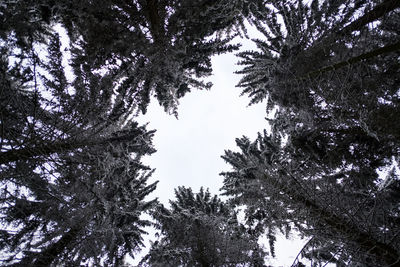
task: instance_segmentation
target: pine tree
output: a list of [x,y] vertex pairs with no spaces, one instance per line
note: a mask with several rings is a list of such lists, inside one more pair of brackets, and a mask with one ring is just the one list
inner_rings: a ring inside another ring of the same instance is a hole
[[[58,165],[40,169],[36,168],[30,176],[22,176],[8,181],[2,190],[2,224],[7,227],[2,232],[2,245],[3,255],[11,255],[3,262],[20,266],[46,266],[57,264],[77,265],[84,264],[107,265],[118,266],[128,252],[134,257],[134,253],[140,249],[142,245],[143,227],[151,225],[149,221],[140,218],[141,214],[149,210],[153,205],[155,201],[147,201],[143,199],[155,189],[156,183],[147,185],[147,181],[151,173],[148,168],[140,163],[140,158],[148,152],[143,151],[139,153],[132,160],[129,143],[125,143],[104,145],[88,148],[79,153],[63,158],[64,162]],[[29,162],[19,162],[14,172],[19,175],[18,168],[26,168]]]
[[234,196],[233,201],[247,205],[247,218],[261,233],[279,229],[284,232],[294,227],[303,234],[312,238],[303,251],[303,255],[322,262],[361,263],[382,266],[398,263],[400,249],[396,238],[399,227],[398,214],[392,209],[397,206],[397,177],[394,172],[385,179],[394,183],[385,187],[376,170],[392,168],[393,161],[398,161],[399,132],[397,115],[399,106],[398,89],[398,29],[399,7],[397,1],[374,2],[370,1],[314,1],[308,5],[301,1],[286,3],[275,1],[268,7],[270,12],[261,12],[254,23],[264,36],[265,40],[255,40],[260,50],[239,53],[245,67],[240,73],[244,75],[239,85],[245,88],[243,93],[250,96],[252,104],[267,98],[267,110],[277,109],[274,119],[268,121],[273,128],[271,134],[262,134],[253,142],[246,138],[238,139],[239,153],[227,151],[224,157],[233,167],[233,171],[225,173],[225,194]]
[[193,193],[190,188],[180,187],[175,190],[176,200],[170,201],[171,208],[168,209],[161,205],[155,211],[153,216],[159,229],[161,230],[161,239],[153,243],[149,253],[143,260],[141,264],[147,264],[152,266],[264,266],[263,259],[265,254],[259,246],[256,239],[248,233],[244,226],[237,221],[236,214],[223,202],[216,196],[212,197],[208,190],[201,188],[199,193]]
[[[331,262],[359,262],[382,265],[395,263],[398,259],[400,252],[398,241],[393,238],[399,230],[398,215],[392,208],[397,205],[397,199],[389,196],[396,187],[381,189],[373,184],[362,184],[361,182],[368,183],[367,176],[373,174],[367,170],[359,172],[355,169],[344,170],[334,173],[325,173],[309,163],[310,159],[305,158],[295,153],[290,145],[283,146],[280,136],[263,134],[254,143],[245,137],[237,140],[240,152],[227,151],[223,157],[232,167],[232,171],[223,173],[224,179],[224,194],[232,196],[234,204],[247,206],[246,215],[248,223],[261,233],[273,233],[279,230],[285,233],[295,228],[305,235],[313,238],[309,248],[319,243],[323,244],[323,252],[330,257],[320,257],[322,253],[308,253],[316,260]],[[357,180],[358,176],[365,180]]]
[[[398,1],[386,1],[374,7],[367,1],[342,0],[344,1],[326,1],[322,4],[314,0],[309,7],[302,0],[286,4],[279,2],[274,2],[266,12],[260,12],[253,22],[263,35],[263,39],[254,40],[260,51],[248,51],[239,53],[239,57],[243,59],[240,63],[246,67],[238,73],[245,74],[239,86],[244,87],[243,94],[249,94],[252,103],[268,98],[270,110],[276,103],[281,106],[305,110],[312,107],[317,99],[327,101],[337,99],[339,87],[345,101],[345,91],[355,87],[363,87],[360,83],[360,73],[377,74],[384,74],[371,68],[371,64],[357,64],[350,69],[339,71],[329,72],[314,78],[310,81],[306,78],[310,75],[316,76],[319,69],[327,68],[341,62],[398,42],[397,31],[393,26],[397,22],[398,13],[396,9]],[[392,55],[380,59],[386,64],[394,64]],[[370,21],[378,21],[376,28],[371,28]],[[371,94],[375,89],[379,91],[383,89],[371,88]],[[360,13],[364,15],[354,19]],[[374,61],[380,60],[376,55]],[[284,20],[282,25],[277,21]]]
[[77,68],[85,68],[85,72],[99,73],[109,78],[113,84],[112,92],[120,113],[133,114],[139,109],[145,112],[151,96],[155,96],[166,110],[176,115],[178,99],[194,88],[209,89],[212,84],[204,82],[203,78],[211,74],[211,56],[237,49],[238,45],[229,44],[238,31],[245,32],[243,21],[245,16],[249,16],[249,10],[263,1],[251,1],[251,4],[241,0],[233,1],[162,1],[156,0],[127,2],[118,0],[86,1],[35,1],[29,6],[20,1],[7,2],[0,8],[6,19],[3,28],[0,28],[1,34],[6,40],[13,34],[19,47],[28,47],[33,41],[42,43],[46,41],[46,35],[56,23],[67,30],[71,44],[69,48],[73,56],[71,64]]
[[2,264],[19,266],[80,265],[119,265],[128,252],[132,255],[142,247],[143,228],[151,223],[140,218],[141,214],[150,210],[155,203],[144,199],[155,189],[156,183],[146,184],[152,172],[140,162],[142,157],[154,152],[151,141],[154,131],[150,131],[133,121],[127,121],[112,99],[112,81],[109,76],[97,74],[79,66],[75,66],[73,83],[67,81],[62,65],[62,57],[59,36],[53,32],[47,32],[43,40],[26,39],[26,48],[14,40],[12,34],[0,43],[3,53],[1,59],[1,110],[0,193],[1,219],[0,246]]
[[112,90],[106,76],[102,76],[83,71],[76,71],[73,86],[69,84],[62,69],[59,36],[52,34],[48,36],[48,59],[39,56],[32,44],[29,56],[21,49],[20,55],[14,45],[1,47],[8,57],[2,57],[2,66],[1,125],[0,179],[1,183],[1,251],[3,264],[19,266],[46,266],[60,264],[72,265],[89,264],[118,265],[128,252],[132,255],[142,247],[143,228],[151,223],[139,217],[153,207],[154,202],[143,199],[155,189],[156,184],[147,184],[151,171],[140,162],[142,156],[153,153],[151,139],[154,132],[130,120],[122,126],[119,119],[113,119],[108,116],[115,110],[107,90]]
[[93,71],[106,71],[121,83],[116,90],[116,97],[123,99],[123,106],[127,112],[132,108],[139,106],[140,110],[145,112],[151,96],[155,96],[158,101],[166,110],[176,115],[177,100],[194,88],[203,89],[209,89],[212,84],[206,83],[201,79],[211,74],[211,56],[217,54],[235,50],[239,46],[228,44],[236,34],[230,34],[231,30],[243,27],[242,1],[164,1],[154,0],[125,2],[127,1],[104,0],[100,2],[80,1],[73,1],[69,10],[63,13],[61,22],[68,31],[69,35],[75,46],[83,49],[82,53],[76,55],[76,62],[86,62]]

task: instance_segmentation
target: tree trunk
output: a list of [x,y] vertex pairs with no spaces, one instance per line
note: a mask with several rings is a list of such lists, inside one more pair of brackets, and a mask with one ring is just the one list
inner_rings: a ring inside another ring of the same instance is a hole
[[316,77],[317,76],[326,72],[339,69],[359,62],[363,60],[369,59],[380,55],[400,50],[400,42],[397,42],[397,43],[380,48],[360,55],[349,59],[348,60],[336,63],[329,66],[323,67],[317,70],[311,71],[307,73],[301,77],[295,79],[299,80]]
[[158,11],[159,5],[158,0],[147,0],[147,7],[148,15],[150,23],[150,30],[153,37],[155,43],[161,42],[164,36],[164,23],[161,19]]
[[[288,190],[286,186],[282,186],[281,189],[297,203],[302,203],[306,209],[313,213],[315,217],[319,215],[321,223],[325,224],[324,226],[329,228],[335,233],[345,236],[350,242],[354,242],[360,249],[362,253],[373,255],[378,262],[384,263],[393,267],[396,266],[400,266],[400,255],[398,251],[389,245],[381,242],[374,237],[367,233],[362,231],[355,225],[344,217],[336,215],[307,197],[307,196],[301,193],[305,189],[298,191]],[[289,177],[299,183],[290,173],[286,173]],[[346,244],[346,239],[342,241]]]
[[393,10],[400,7],[400,1],[398,0],[385,0],[384,2],[378,5],[372,10],[366,13],[361,17],[354,21],[344,28],[338,32],[337,33],[337,34],[342,35],[346,35],[352,32],[360,29],[367,24],[374,21]]
[[357,30],[359,30],[366,25],[374,21],[388,13],[393,10],[400,7],[400,0],[387,0],[382,3],[378,5],[372,10],[366,13],[361,17],[357,19],[342,29],[322,39],[316,43],[315,47],[313,46],[309,49],[317,49],[322,47],[326,47],[329,43],[333,42],[338,38],[346,36]]
[[[383,16],[389,12],[395,9],[400,7],[400,0],[387,0],[382,3],[378,5],[372,10],[368,12],[342,29],[333,33],[314,42],[314,43],[311,47],[303,52],[310,57],[321,54],[325,54],[325,50],[330,47],[332,43],[334,43],[339,39],[347,36],[353,32],[359,30],[363,27],[369,23],[374,21]],[[374,53],[389,53],[380,50],[388,49],[397,50],[398,48],[392,46],[398,45],[398,43],[391,46],[384,47],[351,59],[355,62],[340,62],[336,64],[313,71],[308,71],[308,69],[303,69],[306,74],[300,76],[295,78],[297,80],[306,79],[304,78],[312,77],[320,73],[326,72],[331,70],[340,68],[347,65],[353,64],[367,57],[368,58],[375,57]]]

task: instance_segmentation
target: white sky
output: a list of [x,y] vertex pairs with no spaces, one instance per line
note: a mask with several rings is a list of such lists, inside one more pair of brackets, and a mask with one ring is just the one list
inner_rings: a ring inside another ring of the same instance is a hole
[[257,133],[267,126],[265,119],[265,105],[261,104],[248,107],[248,98],[239,96],[241,90],[235,87],[239,79],[239,75],[233,75],[236,60],[233,55],[223,55],[213,58],[214,75],[210,79],[214,85],[210,91],[198,90],[188,93],[181,101],[179,107],[179,119],[165,113],[154,99],[150,105],[147,114],[138,121],[143,122],[150,122],[147,129],[158,129],[153,140],[157,152],[144,160],[157,171],[152,176],[160,182],[155,194],[164,204],[175,197],[173,189],[179,186],[192,187],[193,191],[198,191],[201,186],[208,187],[213,194],[218,194],[224,178],[218,175],[222,170],[228,170],[228,167],[220,156],[224,154],[224,149],[235,149],[235,138],[244,135],[255,138]]

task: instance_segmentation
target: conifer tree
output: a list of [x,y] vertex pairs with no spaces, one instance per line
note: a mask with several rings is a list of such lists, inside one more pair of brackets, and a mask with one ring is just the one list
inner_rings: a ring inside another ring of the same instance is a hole
[[[362,72],[377,76],[381,70],[372,71],[369,64],[357,64],[351,69],[345,69],[341,71],[332,71],[323,75],[313,74],[311,81],[307,79],[308,75],[319,69],[333,65],[398,42],[396,24],[398,12],[395,8],[399,6],[397,1],[386,1],[374,7],[367,1],[342,0],[344,1],[326,1],[322,3],[313,0],[310,6],[301,1],[294,1],[293,3],[273,2],[267,11],[259,13],[253,22],[263,35],[262,39],[254,40],[260,51],[248,51],[237,54],[243,59],[240,63],[246,67],[238,73],[245,74],[239,86],[244,87],[243,94],[249,94],[252,103],[268,98],[270,110],[276,103],[281,106],[305,110],[312,107],[314,98],[321,98],[326,101],[337,95],[335,89],[340,86],[342,91],[352,87],[361,87],[359,77]],[[392,54],[383,58],[374,56],[374,60],[381,60],[394,65]],[[370,24],[371,20],[377,22],[373,29]],[[355,20],[360,13],[364,15]],[[375,15],[376,10],[382,11]],[[344,82],[343,77],[349,77]],[[329,88],[323,90],[323,85]],[[283,24],[278,23],[282,18]],[[380,6],[387,7],[381,10]],[[373,88],[379,91],[383,89]]]
[[294,229],[299,230],[302,234],[314,238],[305,251],[318,244],[322,244],[321,251],[309,251],[308,257],[323,262],[335,262],[345,264],[349,261],[353,263],[359,262],[371,264],[387,265],[396,263],[400,254],[399,243],[393,238],[399,230],[398,215],[392,208],[397,205],[398,197],[393,197],[398,194],[397,179],[395,173],[390,187],[380,188],[373,184],[368,184],[369,175],[374,175],[371,171],[365,169],[359,172],[355,169],[344,169],[337,173],[324,173],[315,166],[310,165],[312,161],[293,151],[293,146],[282,146],[282,138],[277,133],[270,135],[265,133],[252,142],[247,138],[236,139],[241,152],[226,151],[223,157],[232,167],[232,171],[223,173],[224,179],[223,191],[225,195],[233,196],[232,202],[237,205],[247,205],[246,214],[247,221],[257,232],[269,234],[273,242],[276,231],[287,233]]
[[[110,95],[106,96],[99,76],[81,72],[76,77],[72,93],[61,66],[59,38],[55,34],[51,40],[49,48],[50,60],[46,61],[38,57],[34,50],[31,58],[25,58],[22,53],[15,61],[13,65],[2,56],[3,69],[2,75],[1,136],[0,181],[1,229],[0,246],[2,264],[20,266],[46,266],[59,264],[74,265],[86,264],[93,265],[119,265],[127,253],[134,254],[142,245],[143,228],[150,223],[140,218],[141,214],[148,211],[155,202],[143,199],[155,189],[156,184],[147,184],[151,171],[140,162],[142,156],[155,152],[150,141],[154,132],[130,120],[123,125],[106,118],[113,108],[105,104],[110,103]],[[39,66],[47,71],[48,75],[41,77],[35,66]],[[88,84],[78,80],[83,76],[94,78]]]
[[193,193],[190,188],[180,187],[175,190],[176,200],[169,201],[172,208],[168,209],[161,205],[155,210],[153,215],[156,222],[157,226],[161,231],[161,239],[153,243],[149,253],[142,261],[145,266],[187,266],[264,266],[264,259],[265,253],[259,246],[256,239],[245,231],[248,231],[237,220],[236,214],[223,202],[216,196],[211,196],[208,190],[201,188],[199,193]]
[[[251,1],[251,4],[241,0],[231,1],[161,1],[157,0],[137,1],[102,0],[101,2],[83,1],[54,1],[34,1],[29,7],[20,1],[5,2],[0,8],[6,19],[1,33],[5,40],[11,35],[15,36],[15,42],[24,47],[35,41],[45,42],[46,35],[56,23],[65,29],[71,42],[70,51],[73,55],[71,64],[95,73],[101,73],[112,80],[114,97],[121,112],[127,114],[137,112],[138,107],[144,113],[151,96],[155,96],[168,112],[176,114],[178,99],[194,88],[209,89],[212,84],[204,82],[203,78],[211,74],[211,56],[237,49],[238,45],[229,44],[237,32],[245,32],[243,21],[245,16],[250,16],[249,10],[263,2],[258,0]],[[17,19],[19,15],[23,19]]]
[[146,184],[152,172],[140,162],[142,157],[154,152],[151,142],[153,132],[131,120],[126,120],[112,100],[112,81],[109,76],[92,73],[82,65],[74,65],[74,79],[70,83],[66,78],[62,62],[61,45],[58,34],[48,31],[42,40],[26,39],[26,48],[14,40],[11,32],[1,43],[1,49],[4,53],[1,58],[1,91],[0,190],[1,224],[0,244],[1,264],[19,266],[82,265],[106,265],[118,266],[129,252],[133,256],[141,247],[144,228],[149,222],[140,218],[141,214],[150,210],[155,202],[144,198],[155,189],[156,183]]
[[262,233],[281,228],[283,232],[293,227],[312,239],[304,249],[302,254],[323,262],[335,262],[345,264],[360,262],[380,266],[398,264],[400,248],[395,237],[399,229],[398,214],[391,209],[396,206],[397,178],[395,171],[389,173],[384,183],[376,170],[392,168],[393,161],[398,161],[399,132],[397,127],[398,99],[398,26],[399,10],[397,1],[312,1],[309,6],[302,1],[286,3],[275,1],[269,7],[269,12],[260,13],[254,23],[264,36],[265,40],[255,40],[260,50],[240,53],[244,67],[241,72],[244,76],[239,84],[255,103],[267,98],[267,110],[277,109],[274,119],[269,121],[272,128],[272,134],[262,134],[253,142],[246,138],[238,139],[241,154],[227,151],[224,157],[233,167],[233,171],[225,173],[225,193],[234,197],[232,201],[248,205],[247,212],[248,223],[255,224]]
[[178,99],[194,88],[203,89],[209,89],[212,84],[206,83],[201,79],[211,74],[211,56],[229,51],[235,50],[237,46],[228,43],[237,34],[230,34],[232,28],[238,29],[243,26],[242,1],[167,1],[155,0],[126,2],[126,1],[104,0],[100,3],[88,1],[72,1],[73,8],[64,13],[61,20],[75,46],[83,49],[83,53],[76,55],[75,62],[87,62],[89,67],[94,71],[106,71],[114,76],[120,83],[116,91],[116,97],[124,100],[122,106],[127,112],[136,105],[145,112],[151,96],[155,96],[159,103],[169,112],[176,114]]
[[[156,183],[147,185],[147,181],[151,173],[148,168],[140,163],[141,157],[152,150],[138,152],[129,148],[129,142],[87,148],[68,156],[64,156],[55,164],[35,168],[30,174],[18,170],[32,167],[29,161],[18,161],[13,171],[1,170],[10,177],[4,184],[1,194],[2,206],[2,225],[6,227],[2,231],[1,240],[3,255],[9,255],[2,263],[20,266],[46,266],[58,264],[76,265],[87,264],[118,266],[128,252],[133,258],[135,252],[141,249],[142,243],[143,228],[151,223],[140,218],[141,214],[149,210],[153,205],[154,201],[143,200],[147,195],[155,189]],[[132,151],[137,155],[132,160]]]

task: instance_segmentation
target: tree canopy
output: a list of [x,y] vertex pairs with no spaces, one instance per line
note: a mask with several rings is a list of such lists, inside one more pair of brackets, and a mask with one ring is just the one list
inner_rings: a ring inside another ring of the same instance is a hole
[[171,209],[167,209],[162,205],[158,206],[153,213],[154,218],[157,226],[161,232],[161,239],[152,244],[150,251],[143,261],[150,266],[259,266],[264,266],[264,258],[265,254],[254,236],[246,232],[245,226],[238,222],[237,216],[233,210],[216,196],[211,196],[210,192],[201,188],[199,193],[193,193],[190,188],[180,187],[175,190],[176,200],[170,200]]
[[[395,0],[294,0],[290,1],[268,0],[173,0],[29,1],[14,0],[0,2],[0,261],[4,266],[121,266],[127,254],[134,258],[143,246],[144,227],[155,226],[160,235],[140,264],[154,266],[264,266],[268,253],[272,258],[278,231],[287,235],[295,230],[309,239],[293,265],[301,267],[307,258],[317,264],[335,263],[339,266],[400,266],[399,172],[400,40],[400,2]],[[227,150],[223,158],[232,168],[224,173],[223,194],[229,198],[225,202],[203,189],[196,193],[190,188],[178,187],[169,208],[148,197],[158,183],[148,181],[154,171],[141,161],[156,151],[152,143],[154,131],[136,122],[138,114],[145,113],[152,97],[169,113],[177,116],[179,100],[193,89],[208,89],[212,86],[204,79],[212,74],[211,56],[239,50],[240,38],[248,38],[246,22],[260,33],[254,51],[241,50],[238,55],[241,79],[238,86],[253,104],[265,101],[270,131],[264,131],[253,141],[246,137],[237,138],[238,151]],[[257,242],[267,235],[269,253]],[[238,219],[238,208],[244,208],[244,221]],[[153,219],[144,219],[147,212]]]
[[[112,96],[105,93],[111,90],[108,77],[76,70],[74,81],[69,85],[62,64],[61,44],[57,32],[47,32],[46,36],[48,43],[44,52],[38,53],[34,42],[29,49],[14,47],[5,40],[2,49],[5,53],[2,59],[2,82],[0,175],[1,189],[1,239],[2,265],[46,266],[58,264],[87,265],[100,264],[119,265],[127,253],[133,254],[141,248],[144,229],[150,222],[141,218],[141,214],[148,211],[154,205],[154,200],[144,200],[155,189],[156,183],[146,184],[152,170],[140,162],[142,157],[155,151],[151,143],[153,132],[133,121],[127,121],[122,125],[120,120],[115,121],[108,116],[113,114]],[[86,78],[90,78],[90,82],[85,83]]]
[[[243,77],[239,84],[254,103],[267,99],[267,111],[275,111],[275,117],[269,121],[273,132],[260,134],[254,142],[245,137],[236,140],[241,152],[227,151],[223,157],[232,167],[232,171],[223,173],[225,194],[233,197],[233,202],[247,205],[247,221],[262,231],[282,230],[294,228],[311,239],[303,249],[303,256],[322,262],[330,262],[345,265],[358,263],[385,266],[398,264],[400,253],[396,236],[399,230],[398,217],[398,178],[399,141],[397,117],[399,106],[399,40],[398,29],[399,5],[396,1],[375,2],[371,1],[312,1],[309,6],[302,1],[288,4],[276,0],[269,7],[269,12],[261,14],[254,23],[263,35],[263,39],[254,40],[260,50],[240,53]],[[378,170],[390,170],[384,178],[378,176]]]

